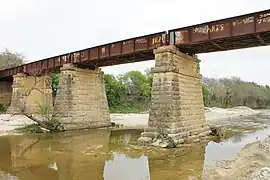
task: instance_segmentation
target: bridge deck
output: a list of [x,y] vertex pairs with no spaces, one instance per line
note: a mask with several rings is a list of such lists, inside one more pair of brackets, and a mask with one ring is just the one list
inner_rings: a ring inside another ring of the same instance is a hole
[[28,73],[40,71],[54,71],[60,68],[63,64],[70,63],[74,63],[84,67],[92,68],[143,61],[154,59],[153,50],[158,47],[169,44],[174,44],[183,52],[192,54],[199,53],[204,53],[237,49],[261,46],[265,46],[270,44],[270,10],[266,10],[240,16],[228,18],[196,25],[177,29],[169,30],[168,33],[162,32],[124,40],[103,45],[65,54],[26,64],[21,66],[0,71],[0,78],[10,78],[14,75],[20,72]]

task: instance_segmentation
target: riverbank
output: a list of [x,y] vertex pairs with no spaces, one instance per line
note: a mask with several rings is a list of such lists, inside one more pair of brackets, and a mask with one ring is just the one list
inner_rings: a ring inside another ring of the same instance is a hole
[[234,160],[228,161],[223,160],[218,162],[216,167],[206,168],[205,169],[203,174],[204,178],[202,179],[210,180],[214,180],[218,179],[221,180],[225,180],[229,179],[232,180],[266,180],[270,179],[270,153],[269,155],[270,149],[270,137],[267,137],[266,139],[247,144],[241,151],[238,155]]
[[[254,110],[250,108],[243,106],[238,106],[238,107],[223,109],[225,108],[219,108],[215,107],[211,108],[205,108],[205,117],[206,121],[210,124],[219,125],[227,125],[231,124],[240,123],[237,119],[252,116],[258,115],[262,111],[260,110]],[[147,113],[142,113],[140,114],[111,114],[111,121],[115,123],[116,124],[120,124],[128,128],[142,128],[147,127],[149,114]]]
[[[221,125],[237,123],[236,119],[256,115],[261,112],[246,107],[240,106],[242,107],[237,107],[225,109],[221,108],[205,108],[205,113],[206,121],[210,124]],[[16,129],[30,124],[34,124],[34,122],[28,118],[22,115],[18,115],[2,114],[0,117],[0,135],[10,135],[19,134],[14,130]],[[115,123],[120,125],[125,128],[135,129],[139,129],[147,127],[149,114],[148,113],[134,114],[111,114],[111,121]]]
[[23,115],[17,115],[5,114],[1,114],[0,117],[0,136],[7,135],[15,135],[20,134],[15,130],[18,128],[24,127],[24,126],[32,124],[36,124],[32,120]]

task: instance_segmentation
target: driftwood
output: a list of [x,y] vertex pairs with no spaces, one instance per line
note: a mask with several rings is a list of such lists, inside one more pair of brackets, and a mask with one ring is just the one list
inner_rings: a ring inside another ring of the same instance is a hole
[[64,129],[62,125],[58,121],[52,120],[42,121],[31,115],[24,113],[22,114],[24,115],[30,119],[38,124],[39,127],[40,125],[40,127],[45,129],[46,131],[53,132],[57,132],[64,131]]

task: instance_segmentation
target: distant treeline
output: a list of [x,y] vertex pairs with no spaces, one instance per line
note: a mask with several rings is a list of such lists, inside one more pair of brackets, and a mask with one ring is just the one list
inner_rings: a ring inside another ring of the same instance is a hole
[[[204,103],[205,106],[210,107],[222,107],[224,108],[238,106],[247,106],[253,108],[267,108],[270,104],[270,90],[269,86],[262,86],[257,84],[253,82],[245,82],[240,79],[236,77],[219,79],[207,78],[204,77],[202,80],[202,88]],[[137,71],[131,71],[121,75],[114,76],[109,74],[105,74],[104,78],[105,80],[106,90],[109,107],[111,112],[123,112],[121,113],[147,111],[149,108],[151,96],[152,80],[152,76],[149,70],[144,73]],[[52,87],[55,96],[56,92],[58,83],[59,75],[54,75]]]
[[[202,80],[202,86],[204,102],[205,106],[212,107],[224,107],[222,108],[237,106],[247,106],[253,108],[265,108],[270,106],[270,90],[269,86],[262,86],[252,82],[245,82],[240,79],[236,77],[219,79],[207,78],[204,77]],[[131,71],[127,73],[122,75],[116,76],[105,74],[106,89],[109,106],[112,112],[126,112],[147,111],[149,107],[151,94],[152,81],[152,77],[148,70],[145,74],[138,71]]]
[[237,77],[230,78],[215,79],[211,78],[203,78],[203,92],[204,102],[205,106],[229,107],[236,106],[247,106],[253,108],[267,108],[270,104],[270,90],[269,86],[265,86],[259,85],[253,82],[246,82]]

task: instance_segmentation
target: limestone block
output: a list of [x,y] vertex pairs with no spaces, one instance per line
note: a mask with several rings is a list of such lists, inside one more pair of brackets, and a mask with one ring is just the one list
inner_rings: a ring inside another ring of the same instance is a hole
[[0,104],[5,105],[3,106],[7,106],[10,105],[11,101],[12,91],[12,81],[0,81]]
[[[155,56],[155,66],[152,70],[153,76],[151,103],[149,115],[149,120],[148,124],[149,128],[157,129],[155,132],[161,129],[169,133],[171,138],[172,136],[175,141],[185,138],[192,139],[197,139],[196,134],[202,134],[210,129],[208,127],[204,127],[205,121],[203,100],[201,82],[201,76],[199,70],[199,60],[195,57],[189,56],[178,51],[177,47],[169,45],[171,46],[166,46],[160,47],[154,50]],[[150,133],[145,133],[140,141],[146,137]],[[188,136],[196,136],[195,138],[188,138]],[[192,125],[200,125],[198,126],[194,126]]]
[[13,76],[13,86],[12,93],[11,102],[10,106],[8,110],[8,113],[14,113],[14,111],[18,112],[23,110],[25,113],[34,114],[38,114],[43,113],[40,111],[46,107],[48,113],[52,112],[52,97],[51,78],[49,75],[37,76],[28,76],[24,74],[18,74]]
[[92,70],[86,69],[77,68],[72,65],[67,65],[61,68],[61,73],[58,88],[56,99],[55,101],[54,114],[55,119],[59,120],[64,126],[66,130],[93,128],[103,127],[110,126],[110,118],[104,81],[103,76],[103,72],[99,69]]

